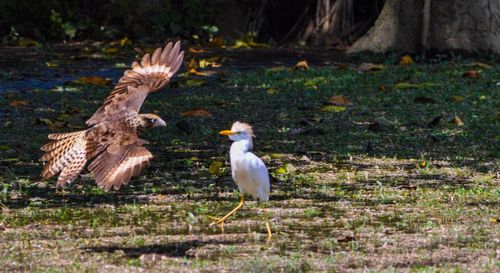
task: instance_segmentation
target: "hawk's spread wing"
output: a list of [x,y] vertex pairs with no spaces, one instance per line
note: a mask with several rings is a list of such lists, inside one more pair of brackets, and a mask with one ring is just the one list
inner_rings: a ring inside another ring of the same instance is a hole
[[116,149],[108,149],[100,154],[89,166],[89,170],[94,176],[98,185],[106,191],[107,191],[113,187],[115,190],[119,189],[121,185],[126,185],[130,181],[131,177],[137,175],[142,169],[148,165],[153,156],[145,147],[141,146],[141,140],[137,139],[138,141],[128,145],[117,146]]
[[147,95],[151,92],[157,91],[166,85],[181,66],[183,60],[184,52],[180,50],[180,40],[174,44],[169,43],[163,48],[157,48],[152,55],[146,53],[142,58],[141,63],[135,62],[131,64],[132,69],[126,70],[111,93],[106,99],[104,103],[87,122],[87,125],[94,125],[111,119],[115,120],[122,117],[128,112],[133,112],[138,113]]

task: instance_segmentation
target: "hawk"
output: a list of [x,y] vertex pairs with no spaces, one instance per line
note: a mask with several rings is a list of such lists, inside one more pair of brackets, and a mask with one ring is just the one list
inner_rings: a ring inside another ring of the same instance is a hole
[[148,165],[153,156],[144,146],[148,142],[138,137],[138,130],[167,125],[160,117],[154,114],[140,114],[140,108],[149,93],[157,91],[164,87],[179,69],[183,61],[184,51],[180,51],[180,40],[174,44],[169,43],[163,48],[157,48],[152,55],[145,54],[140,63],[133,62],[130,69],[125,72],[103,104],[86,123],[89,128],[83,131],[49,134],[48,138],[53,141],[40,148],[46,153],[42,156],[42,160],[45,164],[42,174],[43,179],[47,179],[59,173],[56,187],[61,187],[77,178],[87,163],[92,160],[88,167],[98,185],[106,191],[112,188],[118,190],[120,186],[128,184],[132,176],[137,175],[142,169]]

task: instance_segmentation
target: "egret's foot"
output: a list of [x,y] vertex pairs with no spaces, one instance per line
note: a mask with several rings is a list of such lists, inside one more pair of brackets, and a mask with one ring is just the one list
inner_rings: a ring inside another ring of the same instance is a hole
[[214,220],[216,220],[209,225],[209,226],[224,224],[228,217],[221,217],[207,216],[210,218]]
[[210,218],[214,220],[216,220],[209,225],[210,226],[212,226],[216,224],[220,226],[222,234],[223,232],[224,234],[224,228],[225,220],[227,220],[227,217],[226,219],[218,217],[211,216],[207,216]]

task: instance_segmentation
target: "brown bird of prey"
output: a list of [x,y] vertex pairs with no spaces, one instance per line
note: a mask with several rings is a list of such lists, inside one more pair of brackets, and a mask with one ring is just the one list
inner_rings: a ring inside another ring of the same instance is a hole
[[57,182],[57,187],[61,187],[77,178],[89,160],[94,160],[89,164],[88,169],[93,175],[98,185],[106,191],[113,187],[116,191],[120,186],[129,182],[132,176],[137,175],[144,167],[148,165],[153,156],[143,145],[149,143],[138,136],[138,129],[147,129],[167,125],[160,117],[154,114],[139,114],[140,108],[148,94],[164,87],[178,70],[182,64],[184,52],[180,50],[180,41],[174,44],[169,43],[163,48],[157,48],[152,55],[145,54],[140,63],[133,62],[130,69],[125,72],[103,104],[86,123],[90,127],[82,131],[63,133],[55,133],[47,136],[53,141],[40,148],[45,152],[42,158],[45,164],[42,174],[44,180],[60,173]]

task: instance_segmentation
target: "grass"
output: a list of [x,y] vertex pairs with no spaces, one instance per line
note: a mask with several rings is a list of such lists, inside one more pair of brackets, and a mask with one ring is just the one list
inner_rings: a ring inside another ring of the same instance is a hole
[[[4,271],[70,272],[137,272],[142,270],[188,272],[238,271],[249,272],[490,272],[499,270],[498,254],[500,185],[498,172],[499,90],[500,69],[498,65],[481,69],[480,78],[463,78],[469,59],[452,62],[429,60],[408,66],[395,65],[388,62],[380,72],[359,73],[354,64],[312,68],[306,71],[261,68],[247,71],[227,68],[223,74],[193,83],[192,77],[180,77],[166,90],[150,95],[142,112],[157,112],[167,120],[167,128],[148,132],[143,136],[154,144],[149,146],[156,158],[151,167],[118,192],[105,193],[96,187],[87,173],[62,191],[55,191],[53,180],[40,181],[40,148],[51,131],[40,118],[65,120],[59,131],[77,130],[98,107],[110,88],[68,84],[54,89],[7,93],[0,97],[2,105],[17,100],[28,101],[25,107],[2,106],[0,148],[0,196],[2,211],[0,218],[0,267]],[[216,227],[209,227],[209,215],[222,215],[238,203],[237,190],[230,177],[228,158],[229,140],[216,135],[219,130],[228,128],[236,120],[250,122],[256,128],[255,152],[265,159],[272,176],[272,200],[261,204],[250,202],[226,224],[224,234]],[[345,95],[353,102],[342,112],[321,111],[331,95]],[[258,212],[263,207],[270,216],[274,234],[272,241],[266,242],[266,231]],[[214,115],[210,118],[182,117],[179,113],[202,106]],[[394,85],[401,82],[430,83],[421,88],[397,90]],[[217,175],[210,173],[210,165],[217,161],[226,163]],[[464,125],[454,121],[457,115]]]

